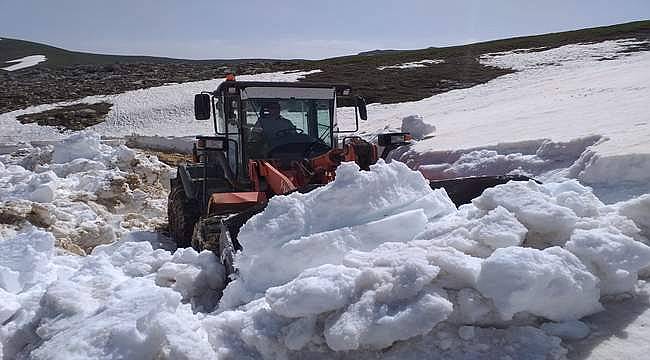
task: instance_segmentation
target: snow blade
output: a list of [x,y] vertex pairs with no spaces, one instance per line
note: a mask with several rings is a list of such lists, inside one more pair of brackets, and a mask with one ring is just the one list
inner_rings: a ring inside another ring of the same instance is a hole
[[512,181],[524,181],[535,180],[526,176],[520,175],[500,175],[498,176],[483,176],[467,177],[442,180],[434,180],[430,181],[430,185],[433,189],[444,188],[449,196],[456,206],[469,203],[475,198],[481,195],[485,189],[489,188]]

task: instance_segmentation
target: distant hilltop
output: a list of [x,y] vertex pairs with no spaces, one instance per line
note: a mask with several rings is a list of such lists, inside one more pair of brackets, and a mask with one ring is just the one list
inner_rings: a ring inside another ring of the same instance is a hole
[[[92,95],[114,94],[137,89],[159,86],[169,83],[179,83],[220,78],[229,73],[240,75],[302,70],[321,70],[310,74],[299,81],[316,82],[348,83],[370,103],[394,103],[419,100],[452,90],[471,87],[515,71],[482,64],[478,59],[485,54],[523,49],[539,51],[571,44],[631,38],[650,42],[650,20],[622,24],[541,35],[519,37],[464,45],[410,50],[378,49],[353,55],[318,60],[236,59],[190,60],[159,57],[95,54],[72,51],[30,41],[4,38],[0,41],[0,69],[11,67],[12,71],[0,70],[0,113],[24,108],[29,106],[77,99]],[[650,50],[648,43],[643,43],[626,51]]]

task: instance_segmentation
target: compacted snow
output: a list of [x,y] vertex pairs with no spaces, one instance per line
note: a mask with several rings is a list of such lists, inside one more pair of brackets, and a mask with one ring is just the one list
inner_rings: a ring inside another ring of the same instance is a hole
[[38,64],[47,60],[46,56],[42,55],[30,55],[32,56],[27,56],[19,59],[11,60],[6,61],[6,63],[14,63],[16,64],[5,67],[1,69],[8,71],[13,71],[33,66]]
[[[51,107],[43,106],[0,115],[0,124],[10,130],[3,134],[0,161],[0,359],[148,359],[257,358],[276,359],[468,359],[560,359],[568,357],[635,358],[650,350],[643,331],[650,318],[646,280],[650,270],[650,200],[648,179],[646,107],[648,53],[618,54],[630,41],[569,46],[540,52],[522,51],[488,55],[480,60],[490,65],[515,68],[521,71],[470,89],[453,91],[414,103],[370,106],[370,121],[363,124],[363,135],[369,138],[383,129],[418,129],[418,141],[392,154],[397,161],[374,164],[368,172],[349,162],[339,167],[335,182],[307,193],[273,197],[267,208],[244,225],[238,237],[244,248],[235,258],[239,272],[224,289],[223,268],[212,253],[176,248],[164,234],[167,188],[172,169],[152,157],[120,144],[155,145],[178,150],[188,145],[186,136],[209,131],[210,124],[191,121],[191,94],[217,86],[218,80],[141,90],[109,97],[114,105],[107,122],[71,136],[54,129],[16,123],[15,115]],[[457,208],[443,190],[432,190],[423,176],[441,178],[495,173],[530,173],[545,182],[512,182],[489,189],[471,203]],[[250,78],[292,80],[302,74],[262,74]],[[61,141],[20,143],[16,140],[43,140],[52,135]],[[100,137],[119,137],[136,133],[124,141]]]

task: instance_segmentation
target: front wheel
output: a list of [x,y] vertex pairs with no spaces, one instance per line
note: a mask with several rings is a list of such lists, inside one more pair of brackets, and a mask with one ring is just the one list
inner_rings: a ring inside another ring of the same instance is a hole
[[198,221],[200,216],[200,210],[197,203],[189,200],[186,195],[181,182],[178,179],[172,180],[170,193],[168,197],[168,219],[170,235],[175,242],[178,248],[183,248],[191,246],[191,241],[195,225]]

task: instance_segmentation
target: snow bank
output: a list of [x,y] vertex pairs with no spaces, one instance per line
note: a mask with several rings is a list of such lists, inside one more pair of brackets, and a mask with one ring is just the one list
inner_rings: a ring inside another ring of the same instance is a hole
[[46,56],[42,55],[33,55],[27,56],[22,58],[11,60],[6,61],[6,63],[17,63],[6,67],[2,68],[2,70],[13,71],[33,66],[38,64],[47,60]]
[[58,245],[77,253],[87,252],[99,244],[112,242],[119,238],[129,229],[150,229],[165,221],[166,203],[166,190],[171,170],[155,158],[144,155],[122,146],[113,147],[102,143],[98,134],[89,132],[81,132],[53,145],[24,149],[21,156],[7,155],[0,157],[0,212],[11,219],[0,226],[5,231],[9,228],[19,228],[26,222],[46,229],[55,235]]
[[[198,308],[202,305],[214,305],[215,293],[201,297],[195,290],[221,289],[223,269],[212,254],[205,252],[198,254],[190,249],[177,252],[174,256],[163,250],[155,250],[146,242],[117,244],[97,247],[89,257],[63,255],[55,256],[54,239],[52,235],[40,230],[26,230],[15,237],[1,242],[0,264],[3,268],[3,274],[15,275],[15,282],[0,284],[0,294],[10,300],[1,304],[0,313],[6,318],[0,332],[1,348],[5,358],[14,358],[20,354],[36,359],[119,358],[198,358],[216,356],[206,342],[188,341],[187,334],[192,333],[199,339],[208,335],[199,331],[191,307]],[[199,301],[210,298],[207,304]]]
[[[239,233],[244,250],[236,258],[240,274],[225,290],[218,316],[204,322],[214,336],[210,341],[224,350],[236,346],[239,352],[261,354],[265,358],[289,356],[295,351],[311,351],[321,355],[336,351],[354,351],[358,354],[414,341],[419,336],[440,333],[443,327],[456,327],[460,341],[472,341],[477,330],[470,325],[502,326],[513,321],[535,324],[538,318],[562,322],[572,321],[603,310],[599,301],[602,295],[634,291],[627,283],[612,289],[609,274],[624,271],[633,280],[643,265],[650,266],[650,259],[643,255],[647,246],[636,240],[642,238],[634,222],[618,214],[616,208],[604,205],[585,187],[574,181],[541,185],[534,182],[513,182],[490,189],[472,203],[456,210],[443,192],[431,190],[421,176],[397,162],[386,164],[380,162],[368,172],[359,172],[354,164],[343,164],[334,183],[307,194],[293,194],[272,199],[265,211],[251,219]],[[601,232],[616,233],[623,237],[618,253],[598,245],[607,239]],[[584,241],[597,249],[586,253],[574,245],[584,232],[598,237]],[[583,335],[547,325],[547,331],[567,337]],[[631,262],[621,263],[624,254],[636,254]],[[601,262],[595,266],[590,256]],[[339,206],[318,206],[335,203]]]
[[[398,162],[380,163],[363,172],[355,164],[342,164],[333,183],[306,194],[273,197],[265,211],[252,218],[239,232],[244,250],[235,257],[241,273],[223,290],[223,268],[211,253],[182,248],[173,253],[153,248],[149,242],[128,242],[139,237],[136,232],[126,233],[118,243],[96,246],[90,255],[82,257],[57,253],[53,229],[21,227],[5,232],[0,243],[0,318],[5,320],[0,330],[4,358],[92,358],[113,357],[136,358],[363,358],[465,358],[469,357],[562,358],[566,353],[558,337],[582,337],[585,332],[571,321],[601,310],[600,296],[630,291],[639,270],[650,265],[647,248],[636,222],[620,214],[624,206],[607,206],[595,199],[589,189],[573,181],[543,185],[514,182],[496,187],[469,204],[456,209],[443,190],[431,190],[421,174]],[[86,137],[80,135],[47,154],[56,159],[97,161],[108,168],[118,159],[91,136],[81,158],[67,150]],[[563,236],[544,227],[557,223]],[[539,329],[535,327],[547,320],[559,322]],[[223,292],[221,304],[215,309],[217,297]]]

